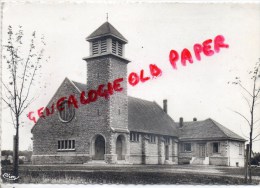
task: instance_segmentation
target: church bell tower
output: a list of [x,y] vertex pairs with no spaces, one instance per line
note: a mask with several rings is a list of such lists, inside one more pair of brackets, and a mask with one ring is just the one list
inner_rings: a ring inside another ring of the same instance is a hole
[[117,146],[116,146],[118,137],[121,136],[124,144],[123,154],[126,161],[129,156],[129,147],[127,143],[129,141],[128,118],[128,108],[127,85],[127,65],[130,61],[125,58],[125,45],[128,42],[125,37],[121,34],[107,21],[86,38],[90,45],[89,52],[90,55],[84,59],[87,64],[87,85],[88,89],[96,89],[101,84],[106,85],[109,81],[110,83],[119,78],[124,78],[120,85],[124,90],[120,92],[114,92],[114,94],[107,99],[100,99],[93,104],[99,111],[100,115],[105,120],[106,124],[98,123],[96,125],[101,130],[105,136],[106,143],[105,160],[110,163],[117,161]]

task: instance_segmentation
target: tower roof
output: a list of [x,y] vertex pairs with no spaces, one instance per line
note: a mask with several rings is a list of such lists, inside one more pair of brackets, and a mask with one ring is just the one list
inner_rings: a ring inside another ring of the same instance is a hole
[[126,38],[118,31],[108,22],[106,22],[103,24],[91,34],[85,39],[88,41],[90,41],[97,38],[107,36],[111,36],[116,38],[126,43],[128,42]]

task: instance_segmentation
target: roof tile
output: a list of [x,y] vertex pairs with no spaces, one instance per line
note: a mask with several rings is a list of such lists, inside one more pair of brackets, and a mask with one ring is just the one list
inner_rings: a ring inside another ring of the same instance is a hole
[[128,42],[126,38],[118,31],[108,22],[106,22],[103,24],[91,34],[87,37],[87,40],[91,40],[99,37],[108,36],[113,36],[127,43]]

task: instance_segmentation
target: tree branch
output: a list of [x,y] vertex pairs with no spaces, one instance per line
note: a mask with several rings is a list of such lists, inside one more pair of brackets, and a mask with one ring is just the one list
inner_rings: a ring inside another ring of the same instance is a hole
[[253,140],[252,142],[260,141],[260,139],[256,139],[258,140]]
[[[33,47],[34,40],[32,38],[29,51],[26,61],[23,73],[22,80],[21,88],[20,93],[20,99],[21,99],[23,91],[25,78],[26,73],[27,69],[27,66],[31,56],[31,54]],[[21,104],[23,103],[20,103],[19,108],[19,112],[21,109]]]
[[259,135],[260,137],[260,132],[259,134],[255,136],[252,140],[256,139]]
[[240,113],[236,111],[232,111],[234,112],[241,116],[242,117],[246,120],[249,126],[251,126],[250,122],[249,121],[245,116]]
[[36,64],[34,69],[33,74],[30,81],[26,95],[26,96],[22,102],[20,110],[21,110],[23,106],[29,95],[30,88],[32,84],[34,78],[37,68],[38,65],[40,60],[42,57],[42,55],[43,51],[41,51],[37,59]]
[[253,96],[242,84],[238,83],[240,87],[244,89],[252,98]]
[[254,122],[253,124],[257,123],[260,119],[258,119],[255,121]]
[[243,97],[246,101],[248,105],[249,109],[251,109],[251,106],[249,100],[242,94]]
[[15,112],[11,106],[11,104],[6,101],[3,97],[1,97],[3,101],[7,104],[10,109],[15,113]]
[[249,137],[244,134],[241,127],[241,123],[240,126],[240,130],[244,137],[248,138],[249,140]]
[[25,109],[35,100],[34,96],[21,110],[20,113],[21,115]]
[[1,80],[2,83],[8,92],[10,93],[11,97],[15,98],[14,97],[14,96],[9,88],[5,85],[3,81]]

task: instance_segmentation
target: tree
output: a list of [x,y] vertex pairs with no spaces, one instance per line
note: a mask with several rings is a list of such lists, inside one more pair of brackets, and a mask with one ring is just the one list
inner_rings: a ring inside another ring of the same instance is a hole
[[36,80],[36,77],[40,75],[41,62],[43,61],[44,48],[43,48],[45,44],[43,35],[41,38],[36,37],[36,32],[34,31],[29,39],[30,40],[29,44],[23,43],[25,38],[22,26],[19,26],[18,31],[14,33],[12,26],[8,26],[6,44],[7,45],[3,45],[3,65],[8,69],[4,72],[9,76],[6,80],[2,81],[3,89],[3,94],[2,99],[6,104],[9,107],[12,120],[16,133],[15,132],[14,140],[13,175],[18,177],[18,171],[19,159],[18,155],[19,147],[19,127],[21,124],[21,116],[27,108],[36,98],[30,95],[33,86]]
[[2,150],[1,152],[1,156],[5,156],[6,158],[6,159],[10,156],[8,155],[12,156],[13,155],[13,151],[9,150]]
[[[253,142],[257,140],[260,135],[260,133],[258,134],[254,132],[254,127],[255,129],[258,124],[259,126],[259,122],[260,118],[255,120],[256,112],[256,108],[259,103],[260,105],[259,99],[260,87],[256,85],[259,80],[260,76],[260,58],[259,60],[255,65],[253,69],[253,70],[248,72],[249,75],[251,80],[252,88],[248,88],[244,85],[239,77],[236,77],[234,82],[231,83],[234,84],[238,86],[244,91],[246,95],[243,95],[243,97],[246,102],[248,106],[249,113],[249,117],[237,111],[233,111],[236,113],[244,119],[247,123],[249,127],[249,138],[249,165],[249,183],[253,182],[252,181],[252,170],[251,166],[252,156],[252,150]],[[246,164],[245,164],[247,168],[248,165]]]
[[260,153],[256,153],[252,156],[254,156],[252,159],[251,164],[254,165],[259,165],[260,161]]

